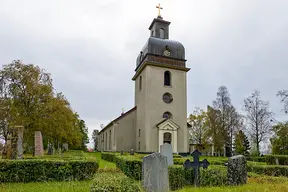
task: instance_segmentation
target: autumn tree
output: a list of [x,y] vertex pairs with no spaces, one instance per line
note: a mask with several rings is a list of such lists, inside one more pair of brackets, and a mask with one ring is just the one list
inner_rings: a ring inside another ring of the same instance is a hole
[[214,146],[214,150],[219,154],[222,150],[224,145],[224,141],[221,128],[221,112],[218,110],[216,110],[212,107],[208,105],[207,108],[207,123],[209,128],[207,133],[208,135],[212,140],[212,142]]
[[259,91],[255,90],[251,95],[245,99],[244,100],[244,109],[246,113],[246,117],[247,125],[248,132],[254,143],[256,145],[257,155],[260,155],[260,143],[266,140],[269,135],[270,132],[271,134],[271,122],[273,114],[270,110],[269,107],[269,103],[270,102],[261,100]]
[[220,86],[217,93],[217,97],[215,101],[213,101],[213,103],[214,109],[219,111],[220,119],[220,125],[222,133],[222,138],[224,141],[224,145],[226,150],[226,156],[231,156],[232,152],[233,136],[237,127],[239,127],[238,125],[240,121],[240,116],[237,112],[235,108],[231,103],[230,95],[226,86]]
[[245,156],[249,155],[250,145],[248,138],[244,133],[242,130],[239,130],[235,136],[234,147],[235,153],[238,154],[245,155]]
[[209,130],[208,123],[208,117],[206,112],[198,107],[197,106],[193,113],[189,115],[188,121],[191,125],[190,133],[191,139],[195,144],[201,147],[205,147],[207,143],[208,135],[208,128]]
[[283,122],[285,123],[279,122],[271,128],[274,134],[274,136],[270,139],[272,147],[272,152],[273,154],[282,155],[288,155],[288,122]]
[[0,119],[1,129],[0,134],[4,137],[7,135],[6,130],[16,125],[20,125],[24,126],[24,142],[29,146],[34,145],[34,131],[41,131],[44,139],[49,140],[55,147],[60,146],[63,142],[68,143],[73,147],[83,147],[83,144],[87,143],[87,128],[84,121],[80,119],[78,114],[73,111],[68,101],[62,93],[56,93],[53,87],[50,74],[46,72],[38,66],[30,64],[25,64],[18,60],[16,60],[11,63],[3,66],[0,72],[0,108],[1,112]]

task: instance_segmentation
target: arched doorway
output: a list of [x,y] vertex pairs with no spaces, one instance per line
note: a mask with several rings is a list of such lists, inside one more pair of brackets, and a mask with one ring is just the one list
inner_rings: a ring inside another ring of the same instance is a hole
[[163,143],[167,143],[171,144],[172,138],[172,134],[168,132],[165,132],[163,135]]

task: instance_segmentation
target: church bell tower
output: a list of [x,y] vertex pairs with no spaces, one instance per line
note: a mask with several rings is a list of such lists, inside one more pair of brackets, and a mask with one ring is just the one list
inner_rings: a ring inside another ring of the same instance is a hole
[[169,142],[172,146],[173,153],[187,153],[189,144],[188,142],[187,107],[187,93],[186,74],[190,69],[186,67],[185,48],[180,42],[169,39],[169,30],[170,22],[164,20],[160,14],[160,9],[163,9],[158,4],[158,17],[153,19],[149,27],[150,32],[150,36],[137,57],[136,64],[135,74],[132,79],[135,83],[135,106],[137,107],[136,120],[136,151],[141,152],[154,152],[160,150],[160,145]]

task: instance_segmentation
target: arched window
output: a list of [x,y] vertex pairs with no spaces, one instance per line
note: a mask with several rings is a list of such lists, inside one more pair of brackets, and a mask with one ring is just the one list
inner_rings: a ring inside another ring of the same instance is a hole
[[172,118],[172,114],[170,112],[166,112],[162,114],[164,115],[162,117],[166,119],[171,118]]
[[167,86],[171,86],[171,73],[169,71],[165,71],[164,76],[164,85]]
[[139,90],[143,89],[142,88],[142,76],[140,76],[139,79]]
[[165,32],[163,28],[161,28],[160,31],[160,38],[164,38],[164,32]]

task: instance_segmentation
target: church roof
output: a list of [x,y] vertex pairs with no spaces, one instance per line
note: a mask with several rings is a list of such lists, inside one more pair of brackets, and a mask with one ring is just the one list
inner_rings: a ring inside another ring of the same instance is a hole
[[159,38],[151,36],[152,37],[149,37],[147,41],[139,55],[138,55],[136,63],[136,67],[138,67],[141,63],[144,58],[147,54],[162,56],[163,56],[163,52],[167,47],[171,53],[170,57],[168,58],[180,60],[185,60],[185,49],[183,45],[179,42],[174,40],[166,39]]
[[100,131],[98,134],[99,134],[105,130],[109,127],[114,123],[115,123],[121,119],[137,109],[137,106],[135,106],[135,107],[126,112],[121,114],[120,116],[113,120],[108,124],[101,130]]

